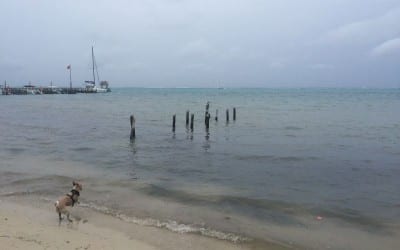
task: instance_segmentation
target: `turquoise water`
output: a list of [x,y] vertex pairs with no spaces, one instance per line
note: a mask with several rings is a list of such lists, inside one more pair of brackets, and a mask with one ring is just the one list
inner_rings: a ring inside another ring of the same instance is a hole
[[[238,215],[265,223],[290,224],[300,215],[316,214],[341,220],[366,228],[381,228],[387,223],[398,223],[400,219],[400,144],[400,90],[396,89],[164,89],[116,88],[111,93],[91,95],[0,96],[0,155],[2,159],[0,185],[6,191],[22,191],[28,187],[36,194],[51,198],[69,185],[69,178],[79,177],[87,183],[86,203],[109,207],[133,216],[179,221],[187,224],[204,223],[210,227],[256,238],[260,234],[259,230],[244,229],[227,223],[225,218],[215,219],[211,213],[193,214],[187,210],[204,208],[233,216]],[[129,117],[132,113],[136,119],[136,138],[132,143],[129,139]],[[193,132],[185,126],[185,113],[187,109],[196,116]],[[211,121],[209,132],[205,129],[204,114],[206,101],[210,102]],[[62,165],[65,171],[61,174],[42,162],[62,162],[71,164]],[[172,117],[177,114],[176,131],[172,131]],[[30,165],[21,159],[32,159],[35,171],[30,171]],[[232,107],[237,108],[237,120],[232,122]],[[230,109],[230,122],[225,121],[225,110]],[[218,122],[214,120],[216,109],[220,111]],[[162,207],[157,201],[166,202],[166,208]],[[74,165],[73,171],[68,172],[68,165]],[[127,197],[129,193],[133,194],[131,203]]]

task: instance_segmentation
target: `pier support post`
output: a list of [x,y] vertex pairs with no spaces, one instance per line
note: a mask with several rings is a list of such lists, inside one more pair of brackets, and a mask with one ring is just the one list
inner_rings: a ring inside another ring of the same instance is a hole
[[209,111],[210,103],[208,100],[206,104],[205,119],[205,123],[207,123],[207,116],[209,115]]
[[226,122],[229,122],[229,109],[226,109]]
[[236,109],[234,106],[233,111],[233,119],[235,122],[236,118]]
[[133,115],[131,115],[130,118],[131,131],[130,134],[130,140],[136,139],[135,138],[135,119]]
[[172,128],[173,132],[175,132],[176,117],[176,114],[173,115]]
[[193,132],[194,124],[194,114],[191,114],[191,122],[190,127]]
[[218,109],[216,109],[216,112],[215,121],[218,121]]
[[211,117],[209,113],[207,113],[206,116],[206,120],[205,125],[206,123],[206,129],[208,130],[209,129],[209,125],[210,117]]
[[188,128],[189,124],[189,110],[187,110],[186,113],[186,125]]

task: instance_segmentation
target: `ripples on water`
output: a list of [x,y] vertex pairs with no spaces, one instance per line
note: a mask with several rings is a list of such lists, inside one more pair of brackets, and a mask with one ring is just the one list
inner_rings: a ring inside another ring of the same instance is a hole
[[[172,201],[185,205],[205,207],[228,213],[235,213],[275,223],[297,223],[295,217],[300,214],[321,214],[362,225],[379,225],[388,221],[398,221],[400,162],[399,132],[400,118],[397,114],[400,103],[399,90],[299,89],[116,89],[111,94],[95,95],[0,96],[0,116],[1,157],[5,160],[0,169],[2,175],[0,184],[11,191],[25,192],[27,188],[48,196],[55,195],[39,183],[50,185],[50,190],[67,188],[71,177],[79,177],[91,183],[111,179],[128,184],[121,188],[105,181],[101,185],[89,187],[95,198],[88,198],[88,202],[94,202],[104,189],[111,193],[133,190],[141,195]],[[17,164],[19,158],[28,159],[39,155],[43,158],[38,162],[68,162],[61,172],[51,166],[33,161],[34,167],[25,162]],[[208,133],[204,129],[204,111],[207,100],[211,102],[212,121]],[[185,127],[185,110],[195,113],[195,124],[193,133]],[[129,117],[135,114],[137,139],[129,143]],[[229,107],[232,120],[232,106],[237,108],[237,121],[225,122],[225,110]],[[117,196],[98,205],[105,206],[120,203],[124,196]],[[177,114],[176,133],[171,132],[172,114]],[[176,221],[181,218],[172,212],[165,214]],[[127,204],[118,208],[130,214]],[[219,112],[219,122],[213,120],[217,108]],[[212,224],[212,220],[200,216],[202,220]],[[138,187],[136,183],[144,183],[145,187]],[[75,164],[73,171],[66,169]],[[97,174],[89,177],[88,172]]]

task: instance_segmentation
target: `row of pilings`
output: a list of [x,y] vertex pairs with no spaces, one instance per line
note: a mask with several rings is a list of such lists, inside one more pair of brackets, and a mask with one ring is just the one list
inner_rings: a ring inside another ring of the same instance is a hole
[[[185,122],[186,128],[191,130],[193,133],[194,127],[194,113],[190,114],[190,110],[186,110],[186,117]],[[209,111],[210,106],[210,102],[207,102],[205,111],[204,120],[206,131],[208,132],[210,125],[211,115]],[[135,122],[135,118],[133,114],[130,117],[130,123],[131,127],[130,138],[132,140],[134,140],[136,136]],[[176,115],[175,113],[172,117],[172,131],[175,132],[176,128]],[[230,119],[229,114],[229,109],[226,109],[226,113],[225,111],[226,117],[226,123],[229,123]],[[232,110],[233,114],[233,121],[236,121],[236,110],[235,106]],[[218,109],[216,109],[215,116],[215,121],[218,122]]]

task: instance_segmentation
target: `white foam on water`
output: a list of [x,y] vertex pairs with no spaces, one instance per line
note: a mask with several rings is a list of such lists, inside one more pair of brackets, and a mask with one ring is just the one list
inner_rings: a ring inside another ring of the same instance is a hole
[[182,234],[187,233],[200,234],[200,235],[236,243],[249,241],[249,238],[232,233],[224,232],[208,228],[202,226],[183,224],[173,220],[163,221],[151,218],[140,218],[133,216],[129,216],[111,209],[104,206],[100,206],[93,203],[80,203],[80,206],[87,208],[92,209],[98,212],[113,216],[125,222],[132,223],[143,226],[151,226],[159,228],[163,228],[169,230],[173,232]]

